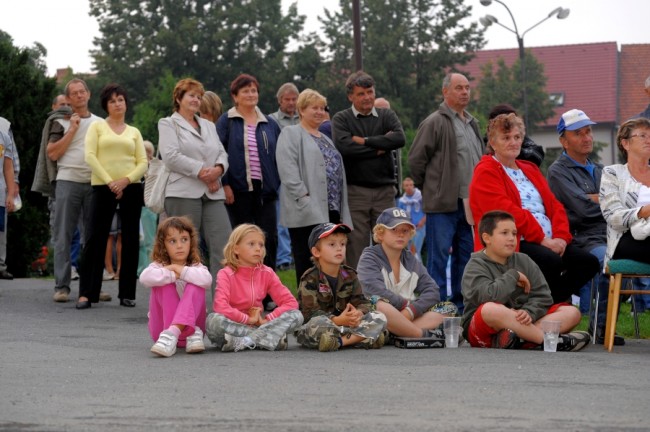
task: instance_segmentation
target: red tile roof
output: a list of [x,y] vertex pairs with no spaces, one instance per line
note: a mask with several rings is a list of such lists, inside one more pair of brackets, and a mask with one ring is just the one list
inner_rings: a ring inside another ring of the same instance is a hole
[[644,110],[650,102],[650,98],[643,91],[646,78],[650,75],[650,44],[635,44],[633,45],[621,45],[620,62],[620,66],[619,70],[620,76],[619,99],[620,123],[635,116]]
[[[563,112],[573,108],[583,109],[591,119],[599,123],[615,123],[617,119],[617,42],[604,42],[600,43],[536,47],[528,48],[543,65],[547,79],[546,93],[564,93],[564,105],[555,109],[555,115],[547,121],[546,126],[555,126]],[[467,72],[475,79],[474,83],[479,83],[482,76],[480,67],[488,61],[502,57],[508,66],[511,66],[518,57],[518,49],[485,50],[476,52],[476,56],[469,64],[458,68]]]

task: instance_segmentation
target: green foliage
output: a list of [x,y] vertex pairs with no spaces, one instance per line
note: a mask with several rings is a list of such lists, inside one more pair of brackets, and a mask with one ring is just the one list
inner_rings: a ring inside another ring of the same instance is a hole
[[46,77],[44,58],[46,51],[42,45],[38,44],[30,48],[19,48],[14,46],[11,36],[0,30],[0,77],[2,84],[0,88],[0,114],[12,123],[12,131],[20,158],[20,193],[23,200],[23,209],[9,216],[8,229],[7,263],[11,272],[18,277],[26,275],[29,265],[38,256],[41,246],[46,244],[49,236],[48,216],[45,199],[39,195],[30,192],[35,167],[41,139],[41,123],[45,121],[51,105],[51,100],[55,93],[55,80]]
[[150,140],[157,148],[158,136],[158,130],[157,125],[159,119],[169,116],[173,111],[173,99],[172,95],[175,85],[178,80],[168,69],[154,86],[153,84],[148,92],[148,99],[136,106],[134,110],[135,112],[133,119],[134,126],[138,128],[145,140]]
[[[460,27],[460,21],[468,17],[471,8],[456,0],[367,0],[361,3],[361,22],[363,38],[363,56],[364,70],[368,71],[376,81],[377,94],[389,99],[393,108],[401,113],[400,118],[405,128],[415,127],[431,112],[441,103],[441,82],[448,68],[464,64],[472,58],[469,53],[481,48],[483,44],[482,32],[475,23]],[[351,2],[341,0],[339,13],[326,12],[321,19],[331,55],[326,63],[329,80],[319,83],[319,88],[328,95],[343,93],[345,79],[354,70],[352,18]],[[345,108],[349,104],[346,98],[337,98],[331,105],[335,111]]]
[[244,72],[254,74],[260,83],[260,108],[266,112],[274,111],[277,105],[274,95],[280,84],[293,78],[285,63],[289,42],[301,29],[304,17],[298,15],[295,4],[290,7],[286,15],[282,14],[280,0],[219,1],[215,0],[159,0],[143,2],[139,0],[90,0],[90,14],[97,18],[102,36],[93,41],[97,47],[92,53],[100,79],[119,82],[128,90],[134,106],[149,99],[149,84],[157,81],[166,70],[176,77],[190,76],[202,82],[207,90],[212,90],[221,96],[224,101],[228,100],[230,82],[239,74]]
[[[507,66],[502,58],[498,58],[495,65],[491,62],[486,63],[482,68],[482,79],[477,89],[478,99],[473,107],[473,111],[487,115],[495,105],[506,103],[511,104],[520,115],[524,116],[523,92],[522,94],[523,85],[521,77],[521,63],[518,59],[511,67]],[[528,112],[528,124],[531,129],[545,121],[553,115],[553,104],[545,90],[546,80],[543,64],[537,61],[530,51],[526,51],[525,55],[526,69],[526,89]]]

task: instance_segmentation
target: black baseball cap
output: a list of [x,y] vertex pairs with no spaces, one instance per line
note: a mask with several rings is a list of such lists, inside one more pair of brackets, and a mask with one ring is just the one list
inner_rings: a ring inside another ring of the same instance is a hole
[[320,239],[325,238],[334,233],[340,232],[347,234],[351,232],[351,228],[345,224],[323,223],[313,228],[310,234],[308,241],[309,247],[310,249],[316,246],[317,243]]

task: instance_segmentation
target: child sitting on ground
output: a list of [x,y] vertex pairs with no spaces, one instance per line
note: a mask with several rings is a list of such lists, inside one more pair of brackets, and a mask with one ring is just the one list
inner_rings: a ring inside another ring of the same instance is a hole
[[296,330],[295,334],[299,343],[306,348],[317,348],[322,352],[335,351],[344,346],[359,346],[365,348],[381,348],[384,344],[385,336],[383,331],[386,325],[386,318],[382,313],[374,312],[374,307],[363,295],[361,286],[353,269],[343,264],[346,256],[347,234],[352,230],[345,224],[322,223],[313,228],[308,240],[314,266],[307,270],[301,278],[298,293],[298,300],[305,324]]
[[586,346],[590,339],[588,333],[578,331],[569,333],[580,321],[581,315],[578,309],[566,303],[553,304],[550,290],[538,266],[525,254],[516,252],[517,232],[514,217],[509,213],[497,210],[484,214],[479,225],[479,235],[484,249],[473,254],[465,269],[462,282],[462,291],[465,307],[462,321],[464,336],[472,347],[515,348],[540,348],[543,341],[542,322],[546,320],[561,321],[560,340],[557,346],[557,351],[578,351]]
[[394,207],[385,210],[381,213],[373,230],[373,238],[377,244],[364,249],[359,262],[357,272],[365,295],[377,299],[376,306],[378,311],[383,313],[387,319],[387,329],[395,336],[416,338],[427,337],[445,338],[442,329],[438,329],[445,316],[457,316],[459,309],[451,302],[440,302],[439,288],[423,266],[407,248],[408,242],[414,235],[415,227],[403,209]]
[[185,217],[171,217],[162,222],[157,231],[152,257],[153,261],[142,273],[139,279],[141,284],[152,289],[149,305],[149,329],[152,339],[156,342],[150,350],[160,356],[169,357],[176,353],[176,346],[185,347],[187,353],[197,353],[205,350],[203,339],[203,326],[206,314],[205,299],[205,290],[211,287],[212,277],[207,268],[202,264],[198,246],[198,235],[190,220]]
[[[238,351],[259,347],[269,350],[286,350],[288,346],[287,333],[300,326],[303,321],[296,299],[271,268],[262,264],[266,253],[264,232],[258,226],[251,224],[241,224],[232,231],[228,242],[224,249],[224,268],[218,272],[215,296],[213,307],[214,312],[207,317],[206,325],[208,338],[223,351]],[[264,316],[262,301],[269,294],[278,307]]]

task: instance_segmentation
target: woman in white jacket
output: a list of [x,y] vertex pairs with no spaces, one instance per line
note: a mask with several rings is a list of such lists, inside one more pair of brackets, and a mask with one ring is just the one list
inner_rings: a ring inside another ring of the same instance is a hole
[[311,253],[308,244],[309,235],[316,225],[327,222],[342,223],[352,227],[352,222],[348,208],[346,179],[342,158],[332,141],[317,129],[325,118],[326,98],[314,90],[306,89],[298,96],[297,107],[300,118],[300,124],[283,128],[278,140],[276,156],[282,186],[280,200],[281,209],[280,224],[289,228],[298,284],[303,273],[312,266],[310,259]]
[[220,180],[228,168],[228,156],[217,134],[215,125],[198,115],[201,99],[204,93],[204,89],[201,83],[192,79],[183,79],[176,84],[173,94],[174,112],[171,116],[159,120],[159,149],[163,162],[170,172],[168,183],[165,190],[165,212],[170,216],[188,216],[196,228],[203,235],[210,257],[208,266],[214,279],[223,258],[223,249],[232,230],[224,203],[225,197]]

